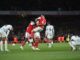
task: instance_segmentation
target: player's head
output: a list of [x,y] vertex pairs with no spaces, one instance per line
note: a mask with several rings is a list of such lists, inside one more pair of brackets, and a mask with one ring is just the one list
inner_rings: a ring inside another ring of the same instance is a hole
[[47,25],[50,25],[50,22],[48,20]]
[[40,17],[39,17],[35,19],[35,23],[36,22],[42,18]]
[[46,20],[44,16],[45,15],[40,15],[39,17],[35,19],[36,25],[39,25],[37,26],[42,25],[46,25]]
[[35,22],[33,21],[30,22],[31,25],[35,25]]
[[9,30],[13,30],[13,29],[12,25],[7,25],[7,27]]

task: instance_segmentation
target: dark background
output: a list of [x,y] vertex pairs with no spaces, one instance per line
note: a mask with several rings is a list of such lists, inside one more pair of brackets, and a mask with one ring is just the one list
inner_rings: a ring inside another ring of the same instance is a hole
[[39,11],[43,10],[47,10],[51,11],[58,10],[58,8],[62,8],[60,9],[64,11],[65,10],[69,11],[70,10],[80,10],[80,4],[79,0],[0,0],[0,10],[36,10],[34,11],[39,10]]
[[[0,10],[3,11],[79,11],[80,9],[80,4],[79,0],[73,0],[75,1],[71,0],[0,0]],[[50,15],[45,15],[46,18],[48,22],[49,20],[53,26],[54,25],[56,33],[56,34],[60,34],[73,33],[78,33],[79,35],[80,31],[80,15],[52,15],[54,16]],[[24,31],[26,27],[29,23],[31,20],[36,20],[34,19],[40,15],[28,15],[24,16],[18,15],[0,15],[0,26],[4,25],[5,24],[12,24],[14,28],[14,31],[18,31],[16,32],[22,31],[22,32]]]

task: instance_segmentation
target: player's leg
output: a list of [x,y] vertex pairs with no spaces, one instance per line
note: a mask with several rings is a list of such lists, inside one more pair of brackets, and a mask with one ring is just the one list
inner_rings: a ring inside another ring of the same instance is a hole
[[35,38],[35,48],[36,50],[40,50],[38,46],[39,46],[39,42],[40,38]]
[[7,38],[3,38],[6,39],[4,41],[4,45],[5,51],[9,51],[8,48],[8,39]]
[[40,39],[41,40],[40,36],[40,32],[36,32],[34,35],[34,40],[33,47],[35,47],[35,50],[41,50],[38,48],[39,44]]
[[51,39],[50,39],[48,43],[48,47],[51,48],[53,43]]
[[3,51],[3,45],[2,34],[0,32],[0,50]]
[[4,50],[3,47],[3,41],[1,39],[0,44],[0,50],[3,51]]
[[21,47],[20,45],[21,50],[25,49],[23,47],[25,46],[26,42],[27,41],[29,37],[29,33],[26,32],[25,35],[25,39],[21,41]]
[[76,43],[74,41],[70,41],[69,44],[74,52],[75,49],[76,51],[76,45],[75,47]]
[[48,47],[51,48],[53,43],[53,39],[52,41],[53,37],[52,35],[47,35],[48,43]]
[[21,50],[23,50],[26,43],[26,39],[27,41],[26,37],[23,41],[22,39],[20,46]]
[[29,46],[32,47],[33,39],[31,36],[28,40],[29,42]]

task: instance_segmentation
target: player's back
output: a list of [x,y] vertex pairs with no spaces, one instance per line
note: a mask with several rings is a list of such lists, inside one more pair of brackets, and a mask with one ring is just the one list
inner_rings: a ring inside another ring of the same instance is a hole
[[9,30],[13,30],[13,29],[12,25],[5,25],[0,28],[0,29],[4,31],[5,32],[7,32]]
[[34,21],[33,23],[32,20],[26,29],[26,33],[27,32],[31,34],[32,29],[33,31],[34,25]]
[[5,25],[0,28],[0,29],[4,31],[7,30],[7,26]]

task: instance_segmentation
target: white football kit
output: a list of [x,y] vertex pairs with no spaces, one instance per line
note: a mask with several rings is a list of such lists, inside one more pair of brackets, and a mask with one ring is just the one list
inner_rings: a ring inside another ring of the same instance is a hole
[[2,37],[8,37],[10,31],[7,25],[4,25],[4,26],[0,28],[0,32],[2,35]]
[[[8,51],[7,44],[7,42],[8,36],[11,30],[13,30],[13,29],[12,25],[5,25],[1,27],[0,30],[0,39],[1,37],[0,44],[1,44],[0,47],[1,51],[3,51],[3,46],[4,48],[5,46],[5,51]],[[4,46],[3,45],[3,39],[6,38],[6,40],[4,40]]]
[[48,39],[52,39],[54,35],[54,29],[53,25],[47,25],[46,28],[45,35]]
[[80,45],[80,37],[78,36],[74,36],[76,35],[72,36],[70,41],[69,42],[69,43],[73,50],[75,50],[77,45]]

